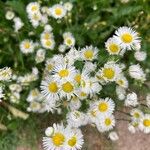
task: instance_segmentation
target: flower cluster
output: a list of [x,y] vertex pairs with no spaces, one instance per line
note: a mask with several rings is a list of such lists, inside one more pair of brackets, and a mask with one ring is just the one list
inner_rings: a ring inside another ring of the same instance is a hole
[[[78,42],[74,33],[74,32],[68,29],[58,33],[61,35],[55,35],[55,26],[50,24],[50,20],[59,24],[69,16],[74,5],[70,2],[55,4],[50,7],[43,6],[38,2],[30,2],[26,8],[27,17],[34,31],[33,33],[31,30],[26,38],[19,40],[19,56],[21,56],[22,62],[22,66],[26,63],[26,59],[32,59],[33,64],[30,64],[32,71],[24,72],[14,70],[7,67],[0,69],[0,102],[5,104],[9,98],[10,103],[20,104],[20,98],[24,98],[28,104],[27,112],[42,113],[46,112],[62,114],[66,118],[59,124],[54,124],[45,130],[45,136],[43,139],[43,146],[45,150],[77,150],[81,149],[84,142],[82,132],[80,127],[90,124],[97,128],[99,132],[106,132],[112,141],[118,140],[118,136],[115,127],[116,123],[121,120],[116,113],[123,113],[128,117],[123,120],[129,121],[128,129],[134,134],[138,129],[146,133],[150,133],[150,114],[143,108],[150,109],[150,95],[147,95],[145,102],[139,100],[138,96],[131,86],[132,83],[135,82],[140,85],[145,83],[147,75],[145,69],[141,64],[145,59],[146,61],[147,53],[141,50],[141,39],[138,34],[133,28],[125,26],[116,29],[113,36],[111,37],[104,43],[106,58],[102,58],[100,54],[104,51],[97,46],[89,44],[78,48]],[[13,20],[15,33],[22,30],[25,24],[12,11],[8,11],[5,16],[8,21]],[[127,56],[134,52],[135,63],[128,63]],[[120,110],[120,103],[125,107],[125,111]],[[130,113],[127,112],[127,107],[130,108]],[[59,43],[56,37],[59,36],[60,41]],[[5,88],[10,92],[4,92]],[[36,30],[38,31],[38,35],[36,35]]]

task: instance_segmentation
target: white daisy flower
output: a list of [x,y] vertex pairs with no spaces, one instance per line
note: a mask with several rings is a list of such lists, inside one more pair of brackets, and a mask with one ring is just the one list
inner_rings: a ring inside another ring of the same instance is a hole
[[64,53],[66,49],[66,45],[64,44],[60,44],[58,48],[59,52],[63,53],[63,51]]
[[60,19],[64,17],[65,16],[67,11],[66,10],[64,6],[60,4],[57,4],[53,5],[50,9],[50,14],[53,18],[57,19]]
[[30,20],[30,21],[33,26],[33,27],[37,28],[35,27],[39,26],[39,24],[42,18],[42,14],[39,12],[31,14],[28,15],[28,16]]
[[115,33],[116,35],[114,37],[119,43],[122,48],[125,49],[129,50],[134,49],[135,49],[135,46],[140,43],[140,37],[139,39],[138,33],[131,28],[124,26],[125,27],[120,27]]
[[117,77],[116,82],[118,85],[124,88],[128,88],[128,81],[121,73],[121,75]]
[[119,100],[124,100],[126,96],[126,92],[125,88],[124,88],[120,86],[116,86],[116,93]]
[[30,104],[28,108],[27,109],[30,113],[31,111],[34,112],[38,112],[41,108],[41,104],[39,102],[33,101],[31,102],[30,103]]
[[81,91],[80,87],[78,90],[77,88],[76,94],[79,98],[81,100],[86,99],[88,97],[88,93],[86,93],[82,91]]
[[133,120],[138,120],[144,115],[142,111],[138,109],[134,108],[136,109],[132,109],[130,113],[132,117]]
[[133,92],[128,94],[127,95],[127,96],[125,100],[125,106],[134,106],[134,108],[137,104],[138,106],[138,101],[137,94]]
[[81,149],[84,142],[83,137],[83,135],[80,129],[67,129],[71,127],[69,127],[67,128],[66,128],[68,132],[67,138],[65,143],[64,150],[80,150]]
[[118,42],[119,41],[114,38],[110,38],[106,41],[105,45],[106,49],[110,55],[118,55],[121,51],[120,43]]
[[81,126],[83,126],[87,124],[88,123],[88,119],[86,115],[86,114],[83,113],[79,111],[75,110],[76,111],[69,112],[67,115],[67,122],[69,126],[77,128]]
[[27,98],[27,101],[30,102],[34,101],[38,101],[38,99],[40,95],[40,91],[36,88],[32,90],[31,90]]
[[47,76],[46,79],[41,82],[41,92],[45,98],[49,100],[54,101],[58,100],[59,98],[58,93],[59,95],[59,87],[58,83],[54,80],[55,79],[49,76]]
[[9,85],[9,90],[10,88],[11,92],[18,92],[18,93],[22,91],[22,86],[19,84],[14,83],[14,84]]
[[53,76],[57,81],[64,80],[73,80],[74,75],[75,77],[76,71],[76,70],[74,66],[70,66],[66,64],[57,64],[59,65],[56,64],[53,70]]
[[97,59],[98,51],[99,51],[97,47],[90,46],[86,46],[86,47],[81,49],[81,58],[86,61],[94,61],[92,60]]
[[147,56],[147,53],[143,51],[136,51],[134,54],[135,59],[138,61],[140,61],[140,62],[145,60]]
[[115,109],[115,105],[114,101],[110,98],[104,98],[106,99],[101,99],[95,103],[95,107],[97,110],[98,116],[101,116],[99,117],[103,116],[107,116],[113,113],[114,109]]
[[45,134],[47,137],[51,137],[54,133],[54,128],[53,127],[49,127],[45,130]]
[[35,52],[34,51],[34,43],[30,40],[27,39],[23,41],[20,43],[20,49],[22,53],[27,54]]
[[29,14],[38,13],[40,9],[40,6],[38,2],[32,2],[28,4],[26,8],[27,13]]
[[10,80],[12,76],[12,72],[11,68],[7,67],[3,67],[5,68],[0,69],[0,81],[9,81]]
[[44,49],[38,49],[36,53],[35,59],[36,63],[40,63],[44,61],[45,59],[45,55],[46,53]]
[[70,99],[73,95],[74,97],[75,91],[76,93],[76,88],[74,84],[74,82],[69,81],[65,80],[67,81],[62,82],[60,86],[60,96],[61,98],[66,97],[68,98],[66,99]]
[[42,40],[45,40],[54,39],[54,37],[53,33],[48,31],[44,31],[41,35],[40,37],[42,42]]
[[101,117],[101,119],[96,120],[96,126],[99,131],[99,132],[103,132],[110,131],[112,128],[113,130],[113,128],[115,125],[115,119],[113,115],[108,115],[104,117]]
[[69,47],[71,47],[75,45],[75,39],[72,33],[68,32],[65,32],[63,35],[64,40],[64,44]]
[[114,131],[113,131],[109,133],[108,137],[113,141],[117,141],[119,138],[118,134]]
[[139,125],[139,129],[145,133],[147,134],[150,133],[150,114],[145,114],[141,119]]
[[129,75],[133,78],[138,80],[145,81],[146,80],[146,76],[144,72],[139,64],[135,65],[131,65],[129,68]]
[[97,66],[96,63],[93,63],[88,61],[86,62],[85,63],[83,69],[84,70],[88,71],[86,72],[91,72],[95,71]]
[[24,24],[20,18],[18,17],[16,17],[13,19],[14,23],[14,28],[15,32],[18,32],[24,25]]
[[73,110],[78,110],[81,106],[81,101],[80,100],[77,96],[73,96],[70,101],[69,104],[70,109]]
[[117,77],[121,74],[122,71],[118,64],[114,63],[116,62],[110,61],[108,62],[107,62],[101,70],[100,73],[100,75],[106,82],[111,81],[116,81]]
[[12,20],[13,19],[15,15],[13,11],[7,11],[5,15],[5,18],[8,20]]
[[44,31],[49,32],[51,32],[53,29],[51,25],[47,24],[44,26]]
[[64,148],[64,144],[66,140],[67,137],[65,136],[67,135],[66,132],[66,131],[63,125],[61,124],[54,124],[53,126],[54,132],[51,136],[45,137],[43,137],[43,144],[44,150],[63,150]]
[[55,42],[54,39],[50,38],[52,39],[45,40],[41,40],[41,43],[44,48],[48,49],[53,50],[55,46]]
[[71,11],[73,7],[73,4],[71,2],[68,2],[64,3],[64,6],[67,11]]

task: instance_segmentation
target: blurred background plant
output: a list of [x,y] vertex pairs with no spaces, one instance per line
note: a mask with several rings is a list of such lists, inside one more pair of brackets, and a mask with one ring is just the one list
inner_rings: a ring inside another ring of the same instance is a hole
[[[50,25],[55,28],[54,32],[56,43],[60,44],[62,41],[61,35],[65,32],[69,31],[73,34],[76,40],[76,46],[81,47],[91,44],[98,47],[101,50],[99,54],[100,62],[101,63],[105,62],[105,58],[110,55],[105,50],[104,42],[112,35],[117,28],[124,25],[132,27],[139,32],[142,42],[142,50],[147,52],[147,60],[140,63],[143,69],[147,71],[147,79],[150,79],[150,50],[150,32],[149,28],[150,22],[150,0],[91,0],[69,0],[73,5],[73,9],[68,14],[62,22],[50,20]],[[21,75],[31,72],[35,60],[34,55],[30,55],[26,56],[20,53],[19,44],[20,42],[30,36],[31,39],[39,38],[43,27],[39,26],[36,30],[30,23],[26,12],[26,5],[33,0],[7,0],[5,1],[0,1],[0,64],[0,68],[7,66],[12,68],[15,73],[19,73]],[[37,145],[37,143],[41,137],[41,134],[47,126],[63,117],[61,115],[55,117],[48,113],[42,114],[37,114],[25,112],[28,105],[26,98],[30,90],[40,85],[41,77],[40,74],[38,82],[32,82],[26,90],[21,91],[21,98],[18,103],[14,103],[7,99],[6,98],[5,103],[0,104],[0,149],[7,150],[14,149],[20,144],[24,142],[30,146]],[[14,32],[13,23],[12,21],[6,19],[6,12],[13,11],[16,16],[20,17],[25,25],[20,32]],[[135,90],[140,95],[146,95],[149,91],[148,82],[143,85],[137,86],[140,83],[131,79],[130,83],[132,83],[131,89]],[[129,56],[126,52],[124,59],[120,60],[128,65],[136,63],[133,50]],[[42,0],[38,2],[42,5],[50,6],[60,2],[59,0]],[[47,51],[46,55],[49,57],[59,53],[57,44],[54,51]],[[111,94],[114,89],[114,86],[110,86],[104,91]],[[44,65],[43,63],[35,65],[41,72]],[[8,90],[8,85],[6,84],[6,89]],[[69,2],[65,0],[61,2]],[[118,106],[121,107],[122,103]],[[6,94],[9,95],[9,92]]]

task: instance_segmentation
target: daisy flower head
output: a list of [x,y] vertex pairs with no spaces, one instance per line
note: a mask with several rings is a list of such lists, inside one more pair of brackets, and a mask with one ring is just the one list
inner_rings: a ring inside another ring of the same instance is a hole
[[96,122],[96,126],[99,131],[100,132],[104,132],[112,130],[115,125],[115,119],[113,115],[108,115],[104,117],[101,117],[101,119],[97,119]]
[[3,67],[5,68],[0,69],[0,81],[9,81],[11,79],[12,75],[12,69],[8,67]]
[[135,59],[138,61],[140,61],[140,62],[145,60],[147,56],[147,53],[143,51],[136,51],[134,54]]
[[131,28],[129,27],[123,26],[125,27],[121,27],[115,32],[115,36],[114,37],[118,42],[123,49],[132,50],[130,49],[135,49],[135,46],[141,42],[139,37],[138,33]]
[[26,39],[20,43],[20,49],[22,53],[27,54],[35,52],[34,51],[34,43],[30,40]]
[[97,59],[98,51],[99,51],[97,47],[90,46],[86,46],[86,47],[81,49],[81,58],[86,61],[92,61],[96,59]]
[[110,132],[108,137],[113,141],[117,141],[119,138],[118,134],[114,131]]
[[133,78],[138,80],[145,81],[146,79],[146,75],[143,70],[139,64],[135,64],[137,65],[133,65],[129,66],[129,75]]
[[31,90],[27,98],[27,101],[30,102],[38,100],[38,99],[40,95],[40,91],[36,88],[32,90]]
[[88,110],[87,114],[89,118],[89,122],[91,123],[95,123],[98,118],[97,117],[97,113],[98,115],[97,111],[98,111],[94,105],[93,106],[93,102],[90,106],[90,108]]
[[62,150],[64,149],[64,145],[66,140],[66,131],[63,125],[61,124],[53,124],[53,131],[51,135],[46,137],[43,137],[43,144],[44,150]]
[[150,133],[150,114],[146,114],[140,119],[139,128],[140,130],[147,134]]
[[73,110],[78,110],[81,106],[81,102],[79,98],[80,97],[74,96],[73,96],[70,101],[69,104],[70,109]]
[[44,61],[45,60],[45,56],[46,52],[44,49],[38,49],[36,53],[35,59],[36,63],[40,63]]
[[37,2],[32,2],[28,4],[26,8],[27,13],[30,14],[36,13],[39,12],[40,8],[40,4]]
[[35,13],[33,13],[28,15],[28,19],[29,18],[32,25],[32,26],[36,28],[38,25],[39,27],[40,22],[42,18],[42,14],[39,12]]
[[49,7],[50,13],[50,14],[53,18],[57,19],[61,19],[61,18],[65,17],[67,11],[66,10],[64,6],[60,4],[57,4],[53,5],[50,9]]
[[105,45],[106,49],[110,55],[118,55],[121,51],[120,43],[118,42],[119,41],[114,38],[110,38],[106,41]]
[[108,116],[108,115],[112,114],[115,108],[115,104],[113,100],[112,99],[107,97],[108,98],[102,99],[101,99],[95,103],[96,109],[97,109],[98,117],[104,116]]
[[13,17],[14,24],[14,28],[15,32],[18,32],[24,25],[24,24],[20,18],[19,17],[15,17],[14,19]]
[[81,149],[84,142],[83,135],[80,129],[75,129],[77,128],[73,129],[68,129],[71,127],[66,128],[67,132],[68,130],[68,135],[65,143],[65,147],[64,145],[65,149],[63,150],[80,150]]
[[60,89],[58,82],[54,80],[55,79],[50,76],[47,76],[46,79],[41,82],[41,92],[44,97],[49,100],[54,101],[58,100],[59,98],[59,94],[58,96],[59,92],[59,87]]
[[48,31],[44,31],[43,33],[42,31],[41,37],[41,41],[43,40],[47,40],[55,38],[54,37],[53,33]]
[[53,70],[53,74],[54,78],[58,81],[65,80],[69,80],[70,81],[71,80],[72,81],[76,73],[76,70],[74,66],[70,65],[70,66],[67,64],[58,64],[60,63],[56,64]]
[[128,88],[128,79],[127,81],[126,77],[123,77],[125,76],[121,74],[121,75],[117,77],[116,82],[118,85],[124,88]]
[[141,110],[134,108],[136,109],[132,109],[130,113],[132,117],[133,120],[140,120],[141,116],[142,118],[144,114],[143,113]]
[[68,32],[65,32],[63,35],[64,40],[64,44],[69,47],[71,47],[75,45],[75,39],[72,33]]
[[86,125],[88,123],[88,119],[86,115],[87,114],[85,114],[79,111],[75,110],[70,112],[67,114],[67,122],[69,126],[77,128],[81,126]]
[[68,98],[66,99],[70,99],[73,95],[74,97],[74,95],[76,92],[76,88],[74,82],[70,81],[66,81],[68,80],[64,81],[63,81],[60,86],[60,96],[61,98],[66,97]]
[[14,18],[15,14],[13,11],[7,11],[5,15],[5,18],[8,20],[12,20]]
[[41,43],[43,47],[44,48],[48,49],[53,50],[55,46],[55,42],[53,38],[52,38],[45,40],[43,39],[42,38]]
[[116,81],[117,77],[121,74],[122,71],[119,65],[112,61],[108,61],[110,62],[107,62],[101,70],[100,72],[100,76],[107,82],[112,81]]
[[67,11],[71,11],[73,7],[73,4],[71,2],[68,2],[64,3],[64,6]]
[[125,101],[125,106],[134,106],[134,108],[137,104],[138,106],[138,101],[137,94],[133,92],[128,94],[127,95]]

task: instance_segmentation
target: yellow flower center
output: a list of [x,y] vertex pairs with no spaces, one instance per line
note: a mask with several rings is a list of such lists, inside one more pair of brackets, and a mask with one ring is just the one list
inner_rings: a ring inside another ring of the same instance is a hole
[[27,41],[24,45],[25,49],[29,49],[30,47],[30,43],[28,42]]
[[52,138],[53,143],[54,145],[59,147],[60,146],[64,143],[65,139],[65,136],[61,133],[55,133]]
[[36,6],[32,6],[31,10],[33,11],[37,11],[38,7]]
[[121,40],[125,43],[131,43],[133,39],[132,35],[128,33],[126,33],[121,36]]
[[34,14],[33,17],[33,19],[38,21],[40,18],[40,16],[36,14]]
[[72,147],[76,145],[75,144],[77,143],[77,139],[74,135],[72,138],[68,140],[68,145]]
[[105,68],[103,71],[103,76],[107,78],[108,79],[112,79],[115,75],[115,71],[111,68]]
[[55,11],[56,16],[57,15],[61,15],[62,13],[62,9],[60,8],[56,8]]
[[48,64],[47,67],[48,71],[52,70],[53,69],[53,65],[52,64]]
[[80,95],[82,97],[84,97],[88,95],[84,92],[81,92]]
[[55,93],[58,91],[58,87],[56,83],[57,82],[51,82],[50,84],[49,82],[48,88],[50,92]]
[[36,90],[34,90],[31,92],[32,96],[38,96],[38,91]]
[[48,40],[49,38],[50,40],[50,34],[49,33],[45,33],[44,35],[44,39]]
[[87,85],[86,84],[84,80],[81,80],[81,85],[83,88]]
[[69,71],[66,69],[62,69],[64,70],[59,71],[59,73],[58,73],[60,77],[62,77],[63,78],[68,76],[69,75]]
[[67,44],[70,45],[72,44],[72,40],[68,38],[66,41]]
[[92,50],[86,50],[84,53],[85,58],[90,60],[94,57],[92,56],[94,55]]
[[93,110],[90,112],[93,117],[96,117],[96,110]]
[[141,115],[137,112],[135,112],[134,115],[135,118],[139,118],[140,116]]
[[118,80],[118,84],[121,85],[125,84],[124,83],[123,80],[119,79],[121,80]]
[[51,46],[52,44],[53,43],[49,40],[47,40],[45,44],[47,45],[45,46]]
[[144,126],[146,127],[150,127],[150,119],[145,119],[143,122]]
[[111,125],[111,121],[112,122],[110,118],[106,118],[105,121],[105,125],[107,126]]
[[113,44],[110,45],[109,48],[112,53],[117,53],[120,49],[118,45],[113,43]]
[[108,107],[108,104],[104,102],[101,102],[98,107],[100,112],[103,112],[107,111]]
[[72,92],[74,88],[72,84],[69,82],[65,82],[67,83],[62,84],[62,90],[67,93],[68,93]]
[[81,75],[80,74],[76,74],[74,79],[75,79],[76,82],[80,84],[81,80]]

